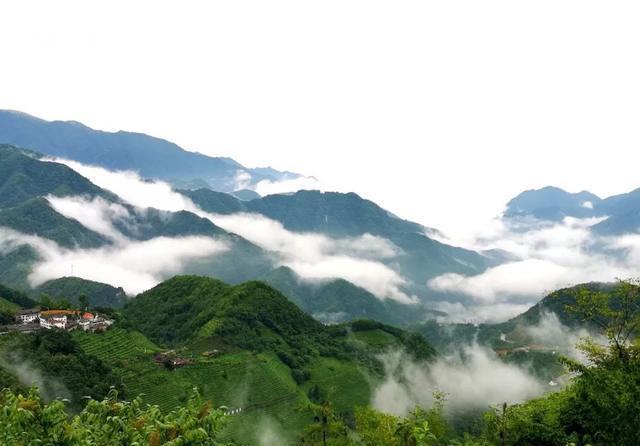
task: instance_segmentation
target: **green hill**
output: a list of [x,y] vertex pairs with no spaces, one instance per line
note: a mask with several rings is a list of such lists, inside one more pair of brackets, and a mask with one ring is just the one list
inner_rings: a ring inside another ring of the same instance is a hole
[[[345,325],[325,326],[302,311],[276,290],[261,282],[250,282],[232,286],[210,278],[193,276],[177,276],[134,298],[121,310],[130,328],[116,327],[102,334],[74,333],[74,338],[86,353],[97,357],[110,367],[122,380],[128,394],[144,393],[143,400],[170,410],[182,404],[193,386],[197,386],[205,398],[211,398],[215,405],[243,410],[232,417],[224,435],[239,444],[257,445],[257,429],[265,419],[284,427],[285,435],[292,439],[310,419],[297,409],[309,403],[309,398],[330,398],[341,413],[352,413],[354,407],[369,404],[373,387],[382,377],[382,366],[376,355],[388,349],[404,349],[417,358],[430,360],[436,353],[421,336],[376,322],[358,321]],[[161,350],[186,361],[184,366],[167,367],[153,360]]]
[[311,283],[302,281],[296,273],[287,267],[280,267],[268,273],[260,279],[280,291],[305,311],[321,321],[329,323],[345,322],[360,319],[371,319],[390,324],[403,325],[422,321],[430,315],[437,314],[420,303],[415,305],[405,305],[392,300],[381,300],[366,290],[355,285],[345,280],[339,279],[321,283]]
[[181,191],[205,210],[212,213],[229,214],[240,212],[258,213],[283,224],[290,231],[319,233],[334,237],[354,237],[369,234],[387,239],[400,249],[398,255],[384,262],[410,280],[407,287],[411,293],[421,297],[426,301],[432,301],[440,298],[447,299],[451,297],[427,289],[424,284],[430,279],[444,273],[476,274],[502,261],[500,257],[483,255],[476,252],[444,244],[427,236],[428,229],[419,224],[398,218],[376,204],[353,193],[322,192],[305,190],[290,194],[273,195],[245,202],[226,194],[206,189],[191,191]]
[[78,304],[78,297],[82,295],[87,296],[90,307],[106,307],[119,308],[125,305],[127,301],[127,297],[123,289],[114,287],[110,285],[75,277],[63,277],[55,280],[47,281],[30,292],[36,297],[42,294],[46,294],[52,298],[57,299],[65,298],[74,304]]
[[86,228],[75,220],[67,218],[52,209],[45,198],[32,198],[11,208],[0,209],[0,226],[4,226],[25,234],[37,236],[55,241],[58,245],[68,248],[78,247],[93,248],[109,243],[103,236]]
[[[0,227],[6,227],[27,235],[34,235],[56,242],[59,246],[70,249],[103,247],[113,243],[108,238],[85,227],[78,221],[66,217],[55,211],[44,197],[49,195],[68,196],[81,196],[86,199],[99,197],[110,203],[116,204],[126,211],[113,219],[112,225],[128,239],[142,241],[160,237],[204,236],[213,237],[226,242],[230,249],[226,252],[192,263],[189,272],[221,278],[232,283],[237,283],[261,276],[272,269],[272,260],[263,250],[238,236],[224,231],[209,220],[186,211],[170,212],[149,208],[141,210],[121,201],[117,196],[99,188],[74,171],[63,165],[38,159],[39,155],[12,146],[2,145],[0,149]],[[36,249],[22,244],[0,252],[0,282],[22,289],[29,289],[27,278],[38,256]],[[68,287],[64,291],[79,295],[83,291],[75,292]]]
[[112,196],[96,186],[86,179],[65,165],[54,163],[46,163],[37,159],[34,154],[5,144],[0,144],[0,208],[15,206],[27,200],[50,194],[58,196],[75,195],[102,196]]

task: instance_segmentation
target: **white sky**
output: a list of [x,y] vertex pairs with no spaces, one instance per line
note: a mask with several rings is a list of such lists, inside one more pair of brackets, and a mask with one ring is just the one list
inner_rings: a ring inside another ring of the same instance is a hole
[[574,191],[585,189],[605,195],[640,187],[640,6],[639,2],[545,1],[327,1],[137,2],[39,1],[2,2],[0,6],[0,108],[17,109],[47,119],[74,119],[99,129],[140,131],[172,140],[186,148],[210,154],[230,156],[249,166],[268,165],[316,176],[331,188],[356,191],[402,216],[454,233],[497,215],[505,201],[524,189],[552,184]]

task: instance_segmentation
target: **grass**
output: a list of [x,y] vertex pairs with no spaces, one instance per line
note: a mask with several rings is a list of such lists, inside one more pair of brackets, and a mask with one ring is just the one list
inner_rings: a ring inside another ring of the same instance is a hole
[[20,307],[14,303],[7,300],[1,297],[0,298],[0,310],[11,312],[14,312],[20,309]]
[[312,386],[317,385],[333,404],[337,411],[342,412],[347,412],[358,406],[365,406],[370,403],[371,395],[370,381],[373,379],[368,377],[354,364],[342,361],[332,358],[319,358],[313,361],[310,368],[311,378],[304,386],[307,392]]
[[375,330],[358,331],[353,334],[354,338],[377,350],[383,350],[389,347],[399,345],[398,339],[393,335],[380,329],[373,329]]
[[73,336],[87,354],[96,356],[110,365],[115,361],[142,355],[150,355],[159,351],[160,349],[143,335],[136,331],[130,331],[118,328],[114,328],[102,333],[90,333],[79,331],[74,331]]
[[187,348],[178,350],[179,355],[193,359],[195,364],[181,367],[173,371],[164,368],[153,362],[153,356],[162,350],[138,332],[115,328],[100,334],[74,332],[73,336],[87,353],[97,356],[111,366],[122,379],[129,397],[140,395],[145,403],[157,405],[164,410],[170,410],[185,403],[193,388],[197,387],[204,398],[212,401],[215,407],[225,406],[230,409],[243,408],[240,414],[230,416],[224,436],[240,445],[255,444],[261,429],[282,425],[287,425],[287,432],[283,435],[293,438],[309,421],[308,415],[298,410],[308,402],[305,391],[298,386],[292,378],[290,370],[276,356],[269,354],[254,354],[250,352],[237,350],[206,357],[201,352],[225,348],[214,339],[199,339]]

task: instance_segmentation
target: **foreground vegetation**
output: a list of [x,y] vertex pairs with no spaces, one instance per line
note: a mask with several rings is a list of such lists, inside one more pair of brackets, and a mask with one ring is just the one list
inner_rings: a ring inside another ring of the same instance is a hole
[[[563,310],[577,321],[600,329],[609,345],[599,345],[586,338],[579,346],[587,361],[579,362],[563,358],[560,365],[573,376],[567,388],[521,404],[496,407],[486,412],[477,424],[461,426],[447,409],[447,395],[435,394],[436,405],[428,410],[417,409],[404,417],[384,414],[370,407],[371,389],[382,374],[375,354],[392,349],[405,349],[416,359],[429,361],[436,352],[419,336],[369,320],[329,327],[319,324],[291,305],[283,296],[263,284],[250,283],[235,287],[198,277],[176,277],[135,300],[126,308],[113,329],[99,334],[76,332],[71,334],[54,330],[0,337],[0,352],[43,372],[40,392],[22,386],[13,370],[0,363],[1,410],[0,419],[0,444],[99,445],[214,445],[232,443],[238,445],[429,446],[636,446],[640,437],[640,345],[636,339],[640,324],[640,290],[637,283],[622,282],[613,287],[584,287],[576,289],[571,299],[562,299]],[[177,368],[153,360],[159,355],[168,350],[189,363]],[[50,383],[63,383],[69,401],[54,400],[46,405],[41,399],[58,396]],[[19,300],[8,294],[7,303]],[[138,396],[129,402],[117,400]]]
[[127,445],[148,446],[171,445],[216,446],[226,444],[218,440],[218,433],[224,424],[225,416],[221,411],[212,409],[211,404],[202,400],[195,391],[185,406],[165,414],[156,406],[144,406],[139,398],[129,402],[119,401],[117,392],[113,391],[102,401],[90,400],[81,412],[73,416],[65,411],[64,403],[60,401],[45,404],[36,389],[31,389],[27,394],[17,393],[5,388],[0,395],[0,444],[19,446],[44,445],[69,446],[104,446]]

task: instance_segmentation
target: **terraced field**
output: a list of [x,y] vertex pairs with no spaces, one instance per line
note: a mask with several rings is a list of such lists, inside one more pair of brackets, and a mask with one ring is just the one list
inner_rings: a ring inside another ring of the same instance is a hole
[[307,392],[310,387],[317,385],[334,405],[337,411],[346,411],[358,406],[364,406],[370,403],[371,393],[370,381],[375,381],[374,377],[368,376],[352,363],[348,363],[332,358],[319,358],[312,363],[310,368],[311,378],[303,387]]
[[89,333],[78,331],[73,332],[73,336],[87,354],[94,355],[106,362],[111,364],[115,361],[142,355],[149,355],[158,352],[160,349],[143,335],[136,331],[129,331],[118,328],[114,328],[103,333]]
[[252,438],[260,427],[267,424],[271,427],[279,424],[302,427],[308,423],[308,416],[298,409],[308,402],[306,395],[295,383],[288,368],[271,354],[255,354],[245,351],[230,352],[209,357],[201,355],[211,344],[193,345],[193,349],[179,350],[179,355],[194,359],[195,364],[184,366],[172,371],[161,367],[153,361],[153,356],[162,350],[138,332],[115,328],[104,333],[98,334],[75,332],[73,336],[87,353],[97,356],[111,366],[121,377],[127,391],[127,398],[140,395],[144,402],[160,406],[163,410],[170,410],[185,402],[194,387],[198,388],[203,397],[212,401],[216,407],[224,406],[230,409],[243,409],[231,417],[224,436],[247,438],[247,444],[252,444]]

